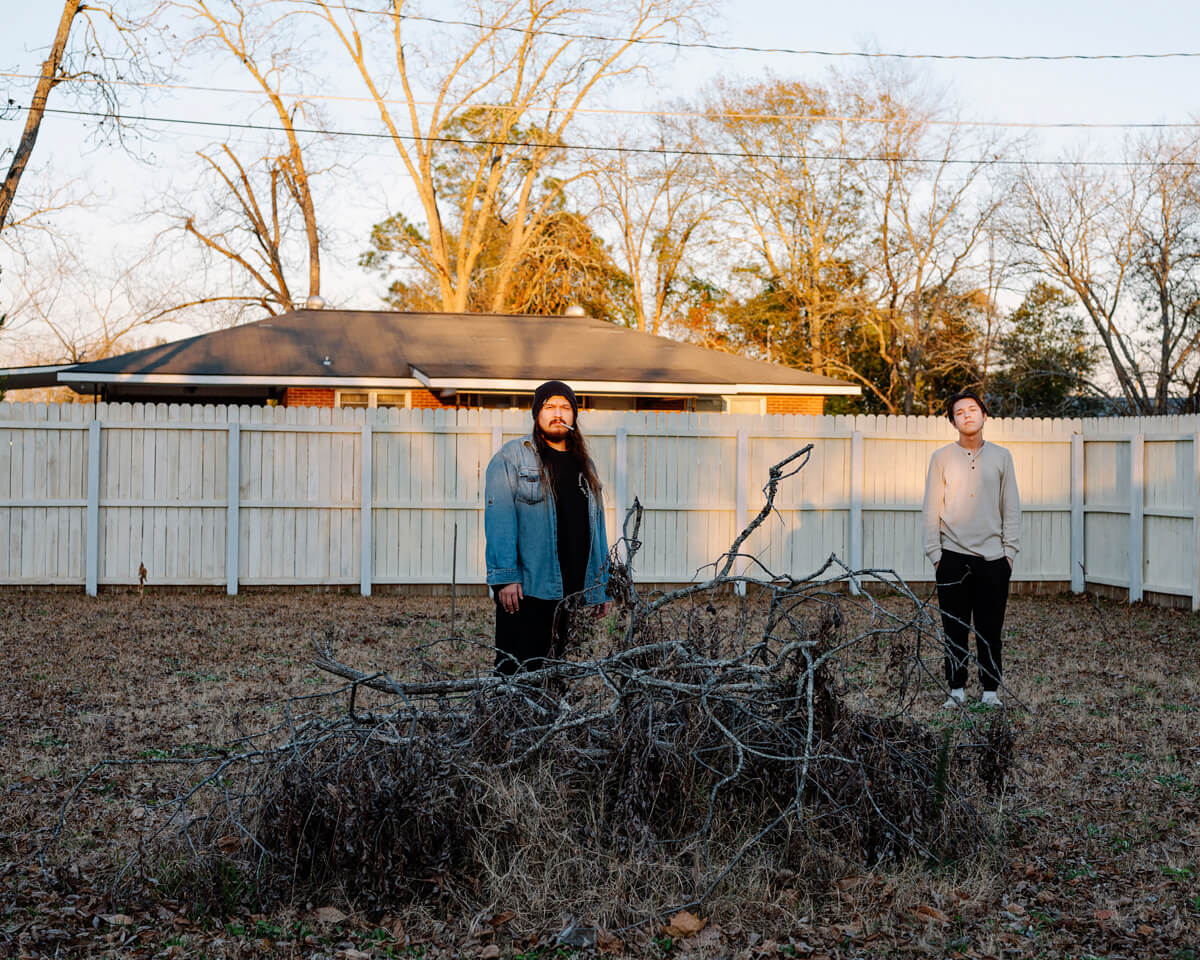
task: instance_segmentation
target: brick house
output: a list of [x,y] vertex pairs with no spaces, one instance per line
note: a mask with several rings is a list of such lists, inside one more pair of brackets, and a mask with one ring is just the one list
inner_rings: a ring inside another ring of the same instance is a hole
[[822,414],[826,396],[860,395],[860,388],[849,382],[650,335],[588,317],[412,313],[381,311],[302,310],[93,362],[0,370],[0,381],[12,388],[63,385],[107,401],[263,404],[308,406],[495,407],[528,406],[534,387],[548,378],[570,382],[588,409]]

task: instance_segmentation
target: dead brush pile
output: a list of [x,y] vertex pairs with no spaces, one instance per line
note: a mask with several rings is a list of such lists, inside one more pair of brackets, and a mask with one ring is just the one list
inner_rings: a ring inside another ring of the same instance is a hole
[[[566,660],[517,676],[419,677],[402,681],[339,662],[331,634],[317,643],[317,665],[349,682],[339,693],[292,702],[286,724],[248,739],[205,769],[195,767],[167,831],[198,877],[233,868],[250,878],[261,902],[313,900],[338,885],[362,907],[449,898],[465,910],[500,904],[530,920],[590,913],[610,929],[671,909],[729,896],[770,896],[778,887],[817,883],[849,864],[973,857],[996,836],[997,806],[1012,759],[1012,735],[1001,713],[982,742],[959,742],[956,727],[936,731],[912,719],[908,709],[926,670],[922,650],[941,658],[935,614],[887,571],[851,572],[833,558],[816,575],[800,580],[760,570],[758,577],[736,571],[744,538],[767,518],[786,466],[808,450],[773,468],[764,509],[719,562],[710,581],[645,599],[628,576],[638,548],[639,506],[628,516],[613,580],[623,611],[612,633],[581,627]],[[889,689],[860,690],[842,674],[841,656],[856,644],[874,644],[890,654]],[[745,581],[768,598],[765,626],[751,635],[744,605],[730,617],[711,604],[714,592]],[[907,600],[902,613],[869,595],[843,592],[870,574]],[[843,612],[851,603],[869,611],[870,629],[849,636]]]

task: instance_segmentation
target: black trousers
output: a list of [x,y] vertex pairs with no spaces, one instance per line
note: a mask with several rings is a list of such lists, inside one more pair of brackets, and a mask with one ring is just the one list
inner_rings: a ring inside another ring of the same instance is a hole
[[545,658],[561,658],[570,626],[566,608],[558,610],[559,601],[527,596],[520,600],[517,612],[512,614],[507,613],[496,598],[495,643],[495,669],[498,674],[511,675],[519,671],[537,670],[546,665]]
[[952,689],[965,687],[968,674],[970,628],[972,624],[976,635],[979,675],[983,691],[996,691],[1002,676],[1002,635],[1011,571],[1008,560],[1004,557],[991,561],[979,557],[943,550],[936,572],[938,598],[946,640],[945,670],[947,683]]

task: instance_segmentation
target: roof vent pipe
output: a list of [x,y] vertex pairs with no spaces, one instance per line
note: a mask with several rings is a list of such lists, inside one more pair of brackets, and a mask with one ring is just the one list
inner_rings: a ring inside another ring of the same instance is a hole
[[566,308],[564,316],[571,317],[585,317],[588,315],[586,310],[582,305],[576,304],[572,304]]
[[323,310],[326,306],[326,301],[321,296],[313,294],[309,296],[305,302],[305,309],[312,310]]

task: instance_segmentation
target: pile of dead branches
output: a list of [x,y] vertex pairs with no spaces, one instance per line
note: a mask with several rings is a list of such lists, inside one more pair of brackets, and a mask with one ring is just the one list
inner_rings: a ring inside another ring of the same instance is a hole
[[[629,922],[651,902],[660,909],[701,902],[745,869],[793,877],[811,867],[814,851],[834,851],[844,864],[915,858],[936,862],[973,855],[994,836],[996,803],[1012,761],[1012,735],[1001,713],[973,743],[950,725],[936,730],[911,718],[912,698],[941,654],[936,614],[889,571],[849,571],[834,557],[816,574],[800,578],[773,573],[740,550],[747,537],[771,517],[777,486],[807,462],[807,447],[772,469],[762,510],[700,584],[644,598],[632,583],[642,508],[631,509],[614,556],[613,591],[621,610],[608,633],[584,625],[565,659],[517,676],[407,677],[361,671],[339,660],[332,633],[316,641],[316,665],[348,682],[337,695],[290,703],[286,722],[194,767],[166,833],[181,839],[188,856],[238,863],[266,901],[311,897],[316,889],[339,883],[360,901],[382,904],[451,896],[470,902],[512,902],[513,890],[575,884],[577,897],[626,884]],[[857,656],[887,650],[886,688],[864,691],[848,679],[842,666],[851,647]],[[861,589],[867,579],[887,586],[887,598]]]

